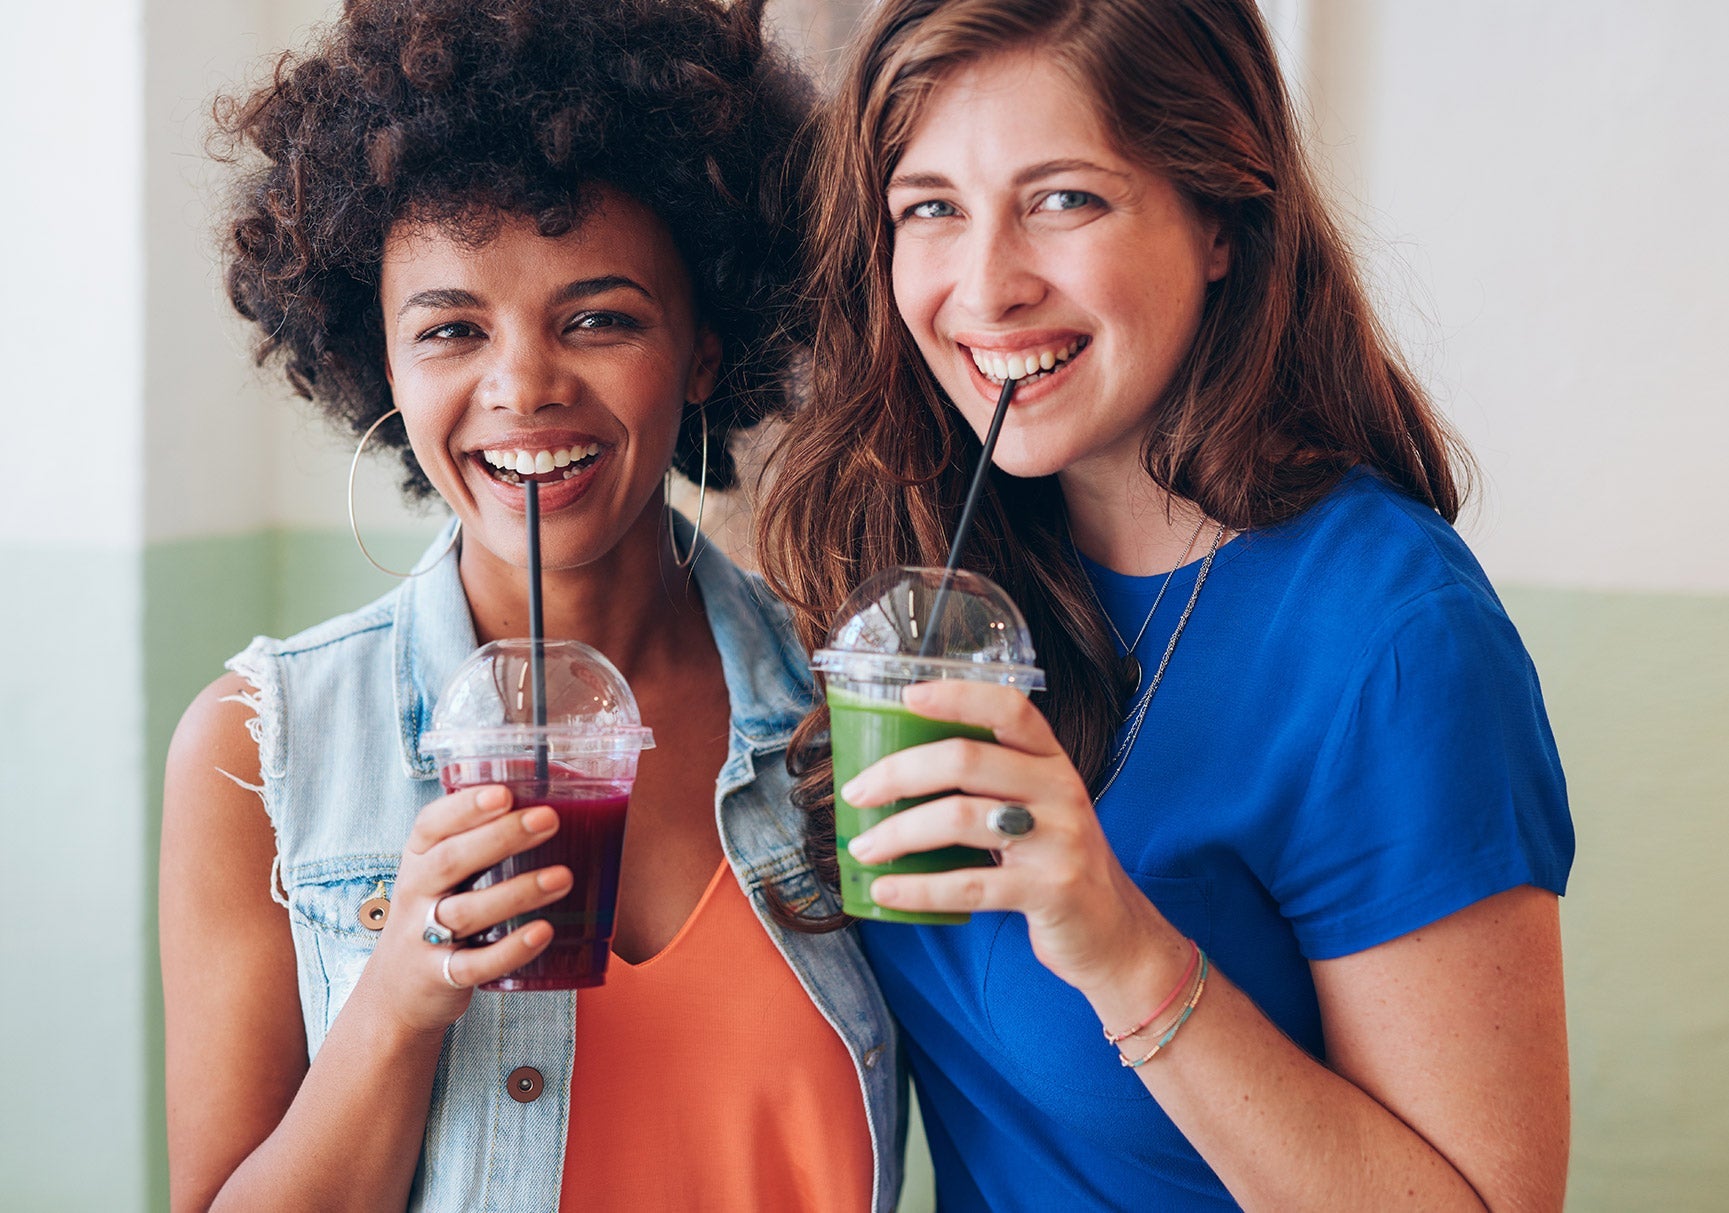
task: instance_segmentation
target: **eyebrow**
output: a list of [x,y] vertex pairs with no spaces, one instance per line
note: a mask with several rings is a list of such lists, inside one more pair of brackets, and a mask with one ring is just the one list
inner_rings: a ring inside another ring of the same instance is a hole
[[[1045,161],[1026,167],[1015,174],[1011,181],[1014,186],[1023,186],[1058,173],[1077,171],[1097,172],[1127,180],[1129,174],[1087,160],[1070,158]],[[952,181],[939,173],[911,173],[896,175],[890,179],[886,189],[908,188],[927,189],[953,187]]]
[[[634,291],[652,302],[654,297],[648,289],[631,278],[621,275],[605,275],[571,282],[560,288],[555,294],[553,302],[563,304],[621,289]],[[440,309],[477,308],[482,306],[481,298],[468,291],[458,288],[432,288],[413,293],[405,299],[397,314],[399,319],[413,308]]]

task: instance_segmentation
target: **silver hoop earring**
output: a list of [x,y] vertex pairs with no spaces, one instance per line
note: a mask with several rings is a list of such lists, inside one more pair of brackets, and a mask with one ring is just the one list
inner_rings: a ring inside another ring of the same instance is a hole
[[702,526],[706,497],[706,486],[709,452],[709,433],[706,421],[706,411],[704,402],[697,402],[702,432],[701,463],[699,486],[699,496],[694,527],[695,533],[688,552],[681,558],[678,553],[670,499],[671,493],[672,470],[670,466],[665,474],[663,482],[663,496],[667,513],[667,524],[669,543],[675,564],[682,569],[689,568],[696,558],[703,539]]
[[384,566],[370,553],[360,535],[356,515],[354,495],[355,475],[362,455],[368,443],[378,428],[391,418],[399,415],[401,409],[393,407],[390,411],[378,418],[363,435],[352,459],[347,482],[347,509],[352,535],[362,555],[373,567],[390,576],[401,579],[406,579],[422,575],[438,565],[454,547],[460,534],[461,525],[459,520],[449,542],[426,567],[405,573]]

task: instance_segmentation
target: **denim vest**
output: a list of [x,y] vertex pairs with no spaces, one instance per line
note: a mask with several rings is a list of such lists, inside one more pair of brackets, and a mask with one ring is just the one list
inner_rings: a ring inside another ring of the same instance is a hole
[[[370,956],[378,934],[361,923],[360,905],[393,886],[399,856],[417,812],[442,792],[434,767],[419,747],[439,691],[477,643],[454,557],[368,606],[283,641],[260,637],[227,665],[251,683],[265,804],[276,833],[278,852],[272,893],[289,908],[309,1055],[315,1055]],[[816,936],[787,931],[767,913],[769,887],[795,908],[837,908],[802,854],[802,817],[790,802],[784,752],[811,694],[804,653],[793,639],[784,608],[713,548],[697,560],[695,574],[724,670],[732,707],[728,751],[714,798],[723,850],[759,920],[853,1059],[873,1141],[875,1213],[892,1211],[899,1191],[904,1123],[899,1099],[901,1063],[893,1023],[850,929]],[[436,1075],[420,1162],[409,1208],[430,1213],[531,1213],[558,1209],[572,1083],[577,992],[477,993],[467,1011],[447,1032]],[[522,1066],[542,1075],[541,1093],[524,1103],[513,1097],[507,1079]]]

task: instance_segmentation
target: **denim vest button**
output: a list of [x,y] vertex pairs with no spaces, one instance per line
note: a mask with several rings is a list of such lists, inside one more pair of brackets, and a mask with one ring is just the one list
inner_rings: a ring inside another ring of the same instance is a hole
[[874,1068],[880,1058],[883,1051],[883,1047],[879,1045],[872,1047],[863,1054],[862,1061],[865,1068],[870,1069]]
[[512,1071],[507,1079],[507,1089],[511,1098],[520,1103],[529,1103],[537,1099],[543,1090],[544,1081],[541,1073],[533,1067],[523,1066]]
[[373,896],[361,903],[357,916],[361,926],[370,931],[381,931],[389,915],[390,904],[385,892],[384,882],[380,881]]

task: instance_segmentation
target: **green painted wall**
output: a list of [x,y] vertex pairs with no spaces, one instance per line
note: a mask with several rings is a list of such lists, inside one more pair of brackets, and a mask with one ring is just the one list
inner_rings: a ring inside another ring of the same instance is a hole
[[[165,1209],[159,991],[154,960],[155,851],[163,754],[182,707],[254,633],[284,634],[369,600],[393,583],[364,564],[342,532],[274,532],[243,537],[153,545],[140,560],[117,553],[0,551],[17,584],[36,591],[0,599],[8,656],[0,670],[0,731],[8,761],[0,764],[0,921],[44,926],[9,932],[0,948],[0,972],[50,983],[62,995],[52,1003],[0,999],[0,1057],[11,1098],[0,1102],[0,1205],[38,1210]],[[1563,911],[1574,1075],[1574,1166],[1569,1208],[1584,1213],[1646,1207],[1685,1210],[1718,1208],[1729,1185],[1729,1098],[1729,955],[1716,930],[1729,905],[1716,870],[1729,851],[1729,598],[1512,590],[1505,597],[1540,670],[1570,784],[1580,851]],[[396,535],[379,541],[380,556],[405,568],[424,541]],[[928,1175],[921,1167],[905,1208],[930,1210]],[[68,796],[67,770],[98,795]],[[87,722],[98,704],[104,717],[99,749]],[[104,1165],[89,1165],[96,1142]]]
[[1574,1140],[1570,1210],[1723,1209],[1729,1178],[1729,951],[1721,931],[1729,906],[1722,870],[1729,855],[1729,598],[1522,591],[1504,596],[1539,670],[1568,778],[1579,851],[1562,912],[1573,1076]]
[[142,917],[147,826],[144,786],[150,768],[144,753],[140,562],[134,549],[96,547],[23,548],[0,546],[6,582],[0,597],[0,635],[5,637],[0,673],[0,941],[0,1208],[37,1211],[128,1209],[148,1184],[144,1171],[148,1029],[139,1013],[154,955]]
[[[396,583],[364,562],[346,532],[275,531],[244,536],[167,542],[149,547],[143,560],[146,786],[142,790],[148,810],[145,913],[150,953],[143,1006],[148,1069],[144,1114],[148,1146],[145,1162],[150,1210],[167,1210],[167,1189],[160,977],[155,960],[157,844],[161,815],[161,775],[172,733],[185,707],[202,688],[222,672],[222,662],[260,634],[283,636],[369,601]],[[368,540],[377,558],[392,567],[408,569],[427,541],[412,535],[384,534]]]

